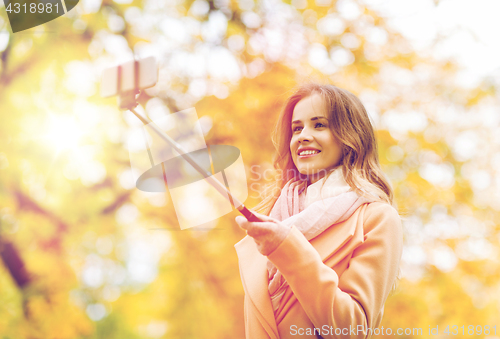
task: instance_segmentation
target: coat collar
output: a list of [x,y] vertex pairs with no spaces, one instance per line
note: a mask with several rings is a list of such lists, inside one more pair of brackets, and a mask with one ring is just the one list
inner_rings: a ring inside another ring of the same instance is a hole
[[[255,307],[257,313],[256,315],[262,326],[268,334],[270,338],[275,339],[279,338],[279,334],[276,323],[268,290],[268,282],[267,257],[260,254],[254,241],[251,237],[246,236],[234,246],[238,256],[241,279],[245,292]],[[311,243],[318,252],[323,262],[329,259],[329,265],[334,266],[348,255],[360,244],[364,241],[361,210],[364,210],[363,205],[347,220],[331,227],[326,230],[319,236],[311,240]]]

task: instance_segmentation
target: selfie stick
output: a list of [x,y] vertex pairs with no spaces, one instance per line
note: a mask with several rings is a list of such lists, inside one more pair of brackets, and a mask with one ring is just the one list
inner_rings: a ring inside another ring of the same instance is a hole
[[225,197],[226,197],[232,205],[237,205],[236,209],[242,213],[249,221],[263,221],[259,219],[249,210],[234,196],[231,193],[228,189],[212,176],[212,174],[206,171],[198,165],[194,159],[176,142],[166,134],[160,130],[158,126],[151,121],[140,114],[132,108],[128,109],[146,125],[152,129],[158,136],[168,143],[190,164],[201,174],[202,174],[209,183],[219,192]]
[[220,193],[241,213],[246,217],[248,221],[255,222],[263,221],[256,216],[223,185],[213,177],[212,173],[205,171],[179,144],[160,129],[156,124],[140,114],[134,109],[138,105],[135,96],[139,91],[138,79],[139,77],[138,62],[135,60],[135,89],[131,91],[120,91],[121,69],[120,65],[118,68],[118,81],[119,107],[122,109],[128,109],[145,125],[151,127],[158,136],[169,144],[190,164]]

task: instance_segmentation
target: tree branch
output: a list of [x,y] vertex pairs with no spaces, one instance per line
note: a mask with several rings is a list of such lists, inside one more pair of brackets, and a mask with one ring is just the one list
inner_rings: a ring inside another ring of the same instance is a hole
[[15,282],[18,287],[22,289],[31,282],[31,278],[26,269],[24,262],[21,257],[16,247],[10,242],[4,239],[0,238],[0,256],[5,265]]

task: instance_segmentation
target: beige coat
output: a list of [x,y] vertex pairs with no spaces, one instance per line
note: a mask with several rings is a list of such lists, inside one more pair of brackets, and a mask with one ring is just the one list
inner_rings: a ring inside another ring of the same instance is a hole
[[[386,203],[376,202],[360,206],[349,219],[330,227],[309,242],[299,230],[293,226],[291,232],[279,247],[267,257],[260,254],[253,239],[247,236],[235,245],[239,261],[241,279],[245,293],[244,310],[246,339],[287,338],[370,338],[370,330],[365,333],[364,328],[376,329],[382,321],[384,305],[396,278],[402,253],[403,237],[400,217],[395,209]],[[275,320],[268,290],[268,278],[266,264],[267,258],[272,261],[287,281],[289,285],[283,297]]]

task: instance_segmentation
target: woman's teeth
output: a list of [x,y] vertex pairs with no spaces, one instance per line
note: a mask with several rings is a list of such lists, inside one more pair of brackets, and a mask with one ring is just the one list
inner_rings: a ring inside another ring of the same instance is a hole
[[304,155],[308,155],[313,154],[321,152],[316,150],[314,151],[310,150],[312,151],[304,151],[299,154],[300,156]]

